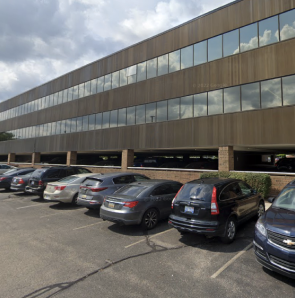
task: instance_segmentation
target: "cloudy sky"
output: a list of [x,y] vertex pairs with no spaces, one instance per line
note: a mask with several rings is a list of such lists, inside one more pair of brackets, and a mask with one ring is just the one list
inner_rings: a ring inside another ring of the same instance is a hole
[[0,0],[0,101],[3,101],[57,77],[135,43],[164,31],[232,1],[232,0],[111,0],[27,0],[23,1],[17,0]]

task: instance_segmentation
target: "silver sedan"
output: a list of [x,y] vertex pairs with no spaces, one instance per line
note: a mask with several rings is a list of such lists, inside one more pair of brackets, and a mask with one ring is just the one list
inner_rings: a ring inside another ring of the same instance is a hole
[[85,181],[87,177],[91,177],[92,176],[97,175],[97,173],[85,173],[87,174],[82,174],[72,175],[64,178],[56,182],[48,183],[46,188],[44,192],[44,199],[50,201],[55,202],[68,203],[72,203],[73,205],[77,205],[78,191],[79,193],[80,184]]

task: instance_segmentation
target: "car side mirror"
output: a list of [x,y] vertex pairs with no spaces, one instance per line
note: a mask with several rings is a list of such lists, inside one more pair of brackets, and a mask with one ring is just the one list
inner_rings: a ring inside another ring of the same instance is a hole
[[257,195],[257,190],[253,189],[252,189],[251,193],[255,195],[256,193]]
[[274,202],[275,198],[276,197],[269,197],[268,200],[268,202],[272,204]]

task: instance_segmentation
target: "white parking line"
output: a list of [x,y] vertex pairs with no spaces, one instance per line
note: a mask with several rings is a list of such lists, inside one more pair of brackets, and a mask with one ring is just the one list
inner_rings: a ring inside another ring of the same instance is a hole
[[[172,228],[168,230],[151,236],[148,238],[150,239],[163,234],[171,231],[175,229],[173,229]],[[146,239],[141,239],[143,240],[140,240],[134,243],[127,246],[124,247],[127,248],[128,248],[135,245],[140,243],[146,241]]]
[[21,207],[15,208],[17,209],[21,209],[28,208],[36,206],[41,206],[44,204],[34,204],[36,205],[32,205]]
[[61,211],[58,213],[49,214],[49,215],[40,216],[40,218],[44,218],[53,216],[62,214],[69,213],[75,211],[79,211],[77,210],[69,210],[65,211]]
[[252,243],[250,244],[235,256],[223,266],[215,273],[211,276],[211,278],[215,278],[221,273],[228,267],[237,259],[243,254],[250,248],[254,245]]
[[99,222],[85,226],[80,227],[76,228],[72,229],[74,230],[77,230],[85,228],[96,225],[103,223],[103,221],[101,221]]

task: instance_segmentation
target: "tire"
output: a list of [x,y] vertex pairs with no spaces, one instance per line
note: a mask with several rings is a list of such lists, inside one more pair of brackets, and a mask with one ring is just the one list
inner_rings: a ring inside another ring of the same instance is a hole
[[265,212],[265,205],[263,201],[260,201],[258,206],[257,217],[258,218],[260,218]]
[[158,211],[155,209],[153,208],[148,210],[144,213],[141,224],[142,228],[149,230],[154,228],[157,224],[158,223],[159,215]]
[[78,206],[77,202],[78,196],[78,194],[75,194],[72,200],[71,204],[74,206]]
[[225,234],[224,237],[221,238],[221,241],[226,244],[229,244],[233,242],[236,235],[237,226],[236,221],[234,217],[230,217],[227,222],[225,230]]

